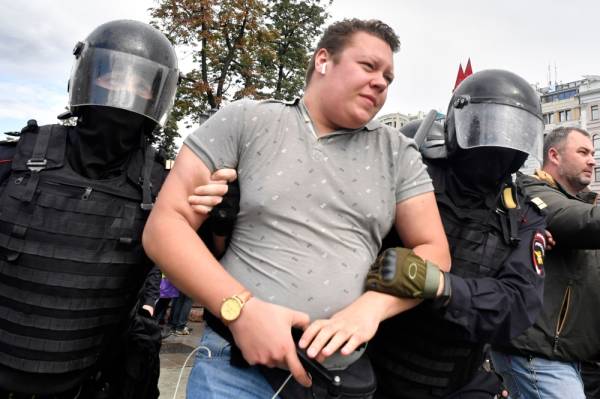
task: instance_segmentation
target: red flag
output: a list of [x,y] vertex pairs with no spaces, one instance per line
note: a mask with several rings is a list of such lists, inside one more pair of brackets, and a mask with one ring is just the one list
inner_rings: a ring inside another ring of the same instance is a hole
[[462,64],[459,64],[459,68],[455,84],[453,91],[454,91],[459,84],[464,80],[465,76],[462,66]]
[[471,75],[473,74],[470,58],[469,57],[467,65],[464,72],[464,78],[466,78]]

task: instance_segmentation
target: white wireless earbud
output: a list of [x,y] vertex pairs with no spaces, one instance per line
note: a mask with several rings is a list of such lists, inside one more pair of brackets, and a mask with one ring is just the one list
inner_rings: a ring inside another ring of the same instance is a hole
[[327,63],[323,63],[321,67],[320,73],[323,75],[326,73],[326,67]]

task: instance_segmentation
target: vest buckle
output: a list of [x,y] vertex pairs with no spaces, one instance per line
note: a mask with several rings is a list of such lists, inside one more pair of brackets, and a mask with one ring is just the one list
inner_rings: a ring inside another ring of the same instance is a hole
[[47,164],[47,160],[45,159],[29,159],[26,164],[26,165],[30,171],[35,172],[40,172],[40,171],[45,169]]

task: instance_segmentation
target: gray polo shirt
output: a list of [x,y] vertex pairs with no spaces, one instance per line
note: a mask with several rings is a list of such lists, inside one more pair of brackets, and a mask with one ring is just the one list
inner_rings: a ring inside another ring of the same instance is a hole
[[329,317],[358,298],[363,291],[365,277],[378,252],[382,239],[394,224],[396,202],[433,190],[432,184],[413,141],[397,131],[376,121],[356,130],[341,130],[318,138],[302,101],[291,103],[243,100],[223,108],[186,139],[185,143],[212,171],[223,168],[237,168],[241,194],[240,211],[229,248],[220,263],[258,298],[308,313],[312,319]]

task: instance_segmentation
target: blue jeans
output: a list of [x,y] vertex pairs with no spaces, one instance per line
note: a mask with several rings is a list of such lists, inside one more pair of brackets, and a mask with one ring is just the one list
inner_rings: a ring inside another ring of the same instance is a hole
[[194,365],[189,377],[187,387],[187,399],[271,399],[275,392],[256,367],[242,368],[235,367],[230,365],[231,345],[207,326],[200,342],[201,347],[197,352]]
[[492,350],[491,356],[495,370],[502,376],[510,394],[511,399],[535,399],[539,398],[548,399],[554,398],[559,399],[585,399],[582,379],[580,373],[580,362],[566,362],[551,360],[540,357],[526,357],[510,355]]
[[184,294],[180,293],[179,297],[174,298],[171,303],[172,304],[170,317],[168,323],[173,329],[182,329],[186,326],[191,309],[193,304],[192,299],[188,297]]

